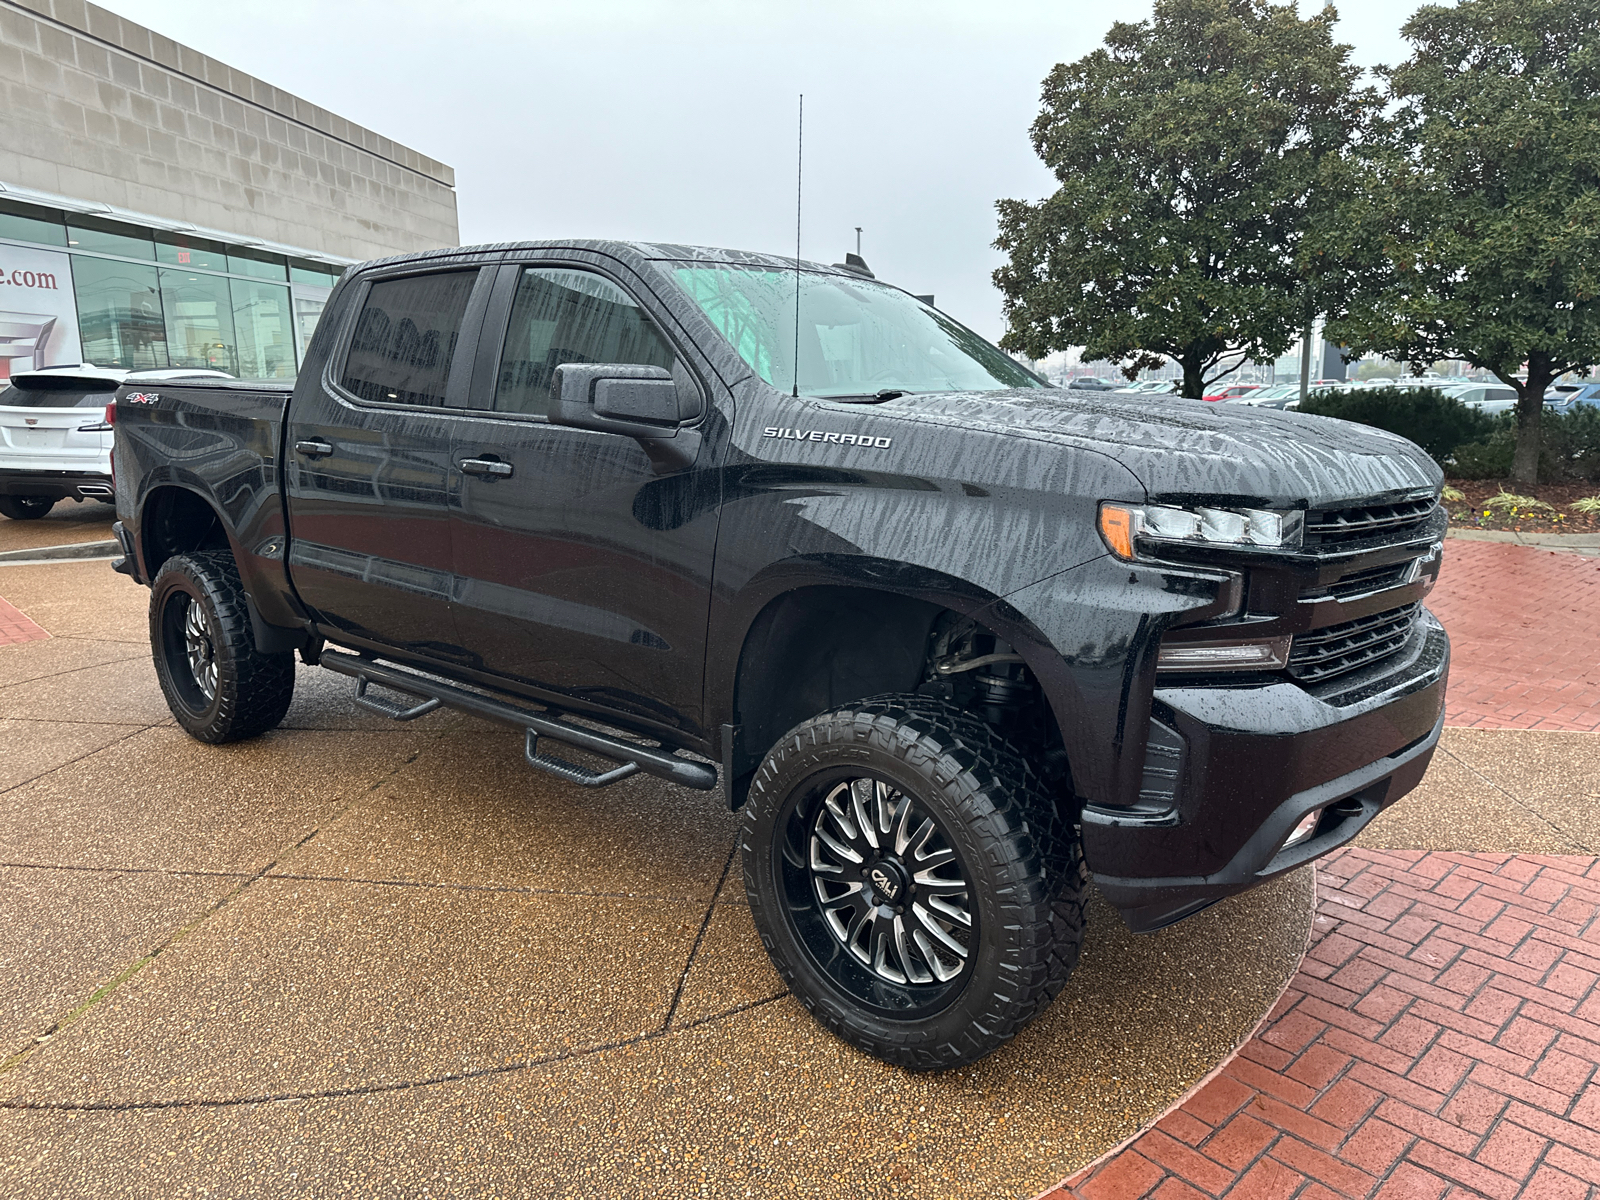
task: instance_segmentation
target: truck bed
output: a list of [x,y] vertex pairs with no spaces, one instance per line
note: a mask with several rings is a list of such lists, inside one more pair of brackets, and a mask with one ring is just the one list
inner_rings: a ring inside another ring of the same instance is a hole
[[[286,528],[279,482],[284,414],[295,385],[293,378],[249,381],[164,381],[157,385],[125,386],[117,391],[116,423],[118,434],[114,467],[117,509],[127,533],[125,572],[146,584],[165,557],[161,548],[165,526],[191,517],[183,494],[193,495],[193,505],[204,505],[208,498],[223,510],[226,526],[219,522],[212,536],[217,548],[233,549],[245,584],[263,619],[274,624],[297,625],[301,618],[287,606],[293,603],[283,560]],[[146,499],[157,488],[167,489],[168,501],[147,512]]]

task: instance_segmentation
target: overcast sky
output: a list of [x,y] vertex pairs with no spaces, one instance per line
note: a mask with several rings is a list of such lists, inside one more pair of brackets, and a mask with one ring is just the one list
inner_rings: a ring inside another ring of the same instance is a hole
[[[796,103],[805,94],[805,200],[802,252],[807,258],[838,262],[863,226],[862,253],[879,277],[918,292],[991,339],[1001,332],[1000,297],[991,284],[996,198],[1048,195],[1052,182],[1027,140],[1042,80],[1052,65],[1092,51],[1114,20],[1147,17],[1149,2],[1056,0],[794,0],[537,0],[427,0],[99,0],[119,13],[455,167],[462,242],[567,236],[634,238],[788,253],[794,252]],[[1405,57],[1397,31],[1414,4],[1359,0],[1341,5],[1341,35],[1364,65]]]

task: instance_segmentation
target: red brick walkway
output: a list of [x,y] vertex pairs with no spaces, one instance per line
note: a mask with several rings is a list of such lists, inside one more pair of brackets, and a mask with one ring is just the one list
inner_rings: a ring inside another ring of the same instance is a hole
[[1600,560],[1512,544],[1451,539],[1446,542],[1440,582],[1426,603],[1444,624],[1452,639],[1453,660],[1445,723],[1452,726],[1586,731],[1600,729]]
[[1129,1147],[1068,1181],[1047,1200],[1198,1200],[1202,1197],[1415,1200],[1473,1197],[1581,1200],[1600,1194],[1600,989],[1600,859],[1346,849],[1319,863],[1319,910],[1308,957],[1260,1031],[1217,1076]]
[[51,637],[49,633],[4,599],[0,597],[0,646],[24,643]]

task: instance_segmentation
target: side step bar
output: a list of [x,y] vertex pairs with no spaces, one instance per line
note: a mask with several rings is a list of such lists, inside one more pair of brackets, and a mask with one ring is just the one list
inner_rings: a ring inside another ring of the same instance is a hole
[[[712,790],[718,784],[715,767],[683,758],[669,751],[644,746],[562,721],[555,715],[532,712],[463,688],[356,655],[323,650],[318,665],[355,679],[355,700],[361,706],[391,719],[411,720],[444,705],[525,730],[525,755],[530,765],[583,787],[603,787],[641,771],[696,790]],[[602,773],[538,751],[538,740],[542,737],[574,746],[622,763],[619,767]],[[416,706],[400,707],[367,693],[372,684],[421,698]]]

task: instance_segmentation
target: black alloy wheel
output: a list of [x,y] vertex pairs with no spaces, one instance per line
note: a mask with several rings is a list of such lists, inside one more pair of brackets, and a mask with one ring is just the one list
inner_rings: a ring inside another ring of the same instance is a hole
[[262,654],[255,646],[244,590],[231,554],[225,551],[198,551],[167,559],[152,584],[149,633],[159,681],[171,712],[189,734],[207,743],[224,743],[253,737],[279,724],[292,698],[295,668],[292,654]]
[[979,934],[964,865],[944,829],[925,809],[891,782],[873,777],[833,778],[839,772],[826,772],[789,810],[775,864],[783,901],[808,952],[860,1004],[901,1018],[939,1011],[961,986]]
[[1083,879],[1076,837],[1024,757],[981,719],[942,701],[910,694],[864,700],[817,716],[784,736],[762,764],[752,783],[741,841],[746,887],[762,942],[797,998],[831,1031],[879,1058],[916,1070],[948,1068],[981,1058],[1014,1036],[1057,995],[1077,960],[1083,924]]

